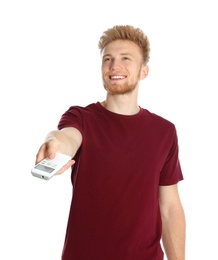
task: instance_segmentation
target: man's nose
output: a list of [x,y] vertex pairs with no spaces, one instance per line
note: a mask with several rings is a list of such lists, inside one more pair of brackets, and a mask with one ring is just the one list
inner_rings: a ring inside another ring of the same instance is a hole
[[121,65],[119,61],[114,59],[111,64],[111,68],[109,69],[114,70],[119,70],[121,67]]

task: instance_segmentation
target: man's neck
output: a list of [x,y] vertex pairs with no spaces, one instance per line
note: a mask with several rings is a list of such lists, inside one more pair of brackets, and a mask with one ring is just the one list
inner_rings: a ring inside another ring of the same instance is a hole
[[105,101],[101,102],[102,106],[106,109],[110,111],[118,114],[127,115],[132,115],[137,114],[140,110],[140,109],[137,103],[137,98],[132,98],[134,97],[127,95],[129,94],[119,95],[112,95],[108,94]]

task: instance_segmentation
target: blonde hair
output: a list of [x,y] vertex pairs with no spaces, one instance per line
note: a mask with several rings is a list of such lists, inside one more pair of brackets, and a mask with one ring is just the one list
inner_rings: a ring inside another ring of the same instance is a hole
[[107,45],[111,42],[117,40],[129,40],[133,42],[140,47],[140,48],[142,52],[143,64],[147,64],[149,60],[150,56],[150,44],[148,38],[142,30],[129,25],[117,25],[105,31],[104,32],[100,38],[98,45],[98,49],[99,47],[101,54],[106,45]]

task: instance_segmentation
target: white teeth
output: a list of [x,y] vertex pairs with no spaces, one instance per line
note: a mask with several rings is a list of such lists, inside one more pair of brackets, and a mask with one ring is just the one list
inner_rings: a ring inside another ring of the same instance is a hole
[[111,76],[111,79],[123,79],[125,77],[123,76]]

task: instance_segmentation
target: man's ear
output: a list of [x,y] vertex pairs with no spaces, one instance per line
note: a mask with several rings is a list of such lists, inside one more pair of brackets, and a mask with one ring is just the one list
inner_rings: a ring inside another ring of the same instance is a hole
[[141,80],[145,79],[147,76],[149,72],[149,68],[148,65],[143,65],[141,71]]

